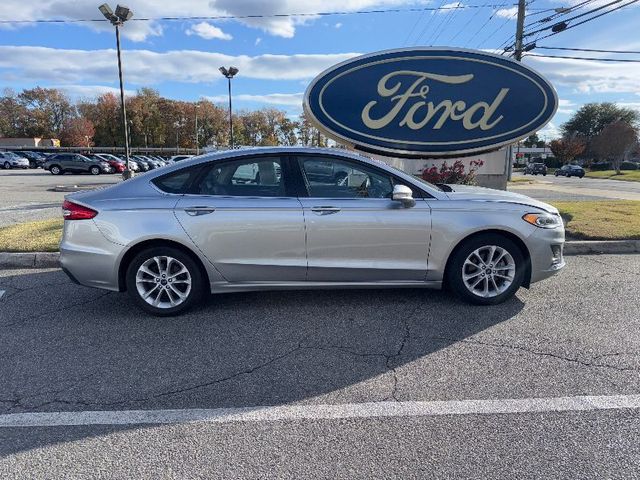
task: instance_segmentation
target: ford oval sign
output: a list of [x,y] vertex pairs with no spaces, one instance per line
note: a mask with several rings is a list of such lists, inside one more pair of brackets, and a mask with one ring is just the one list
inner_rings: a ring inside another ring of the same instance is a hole
[[520,63],[501,56],[470,50],[417,48],[385,51],[358,57],[336,65],[316,77],[306,90],[304,102],[305,111],[324,133],[340,142],[368,151],[409,156],[448,156],[492,150],[525,137],[540,129],[554,116],[558,102],[555,90],[541,75]]

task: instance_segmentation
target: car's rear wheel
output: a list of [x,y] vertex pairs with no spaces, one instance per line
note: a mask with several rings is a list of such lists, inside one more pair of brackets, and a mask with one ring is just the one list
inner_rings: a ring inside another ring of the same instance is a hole
[[102,172],[100,172],[100,168],[96,166],[94,166],[90,168],[90,173],[93,175],[98,175]]
[[180,314],[195,304],[202,296],[204,289],[204,279],[200,269],[196,263],[191,257],[180,250],[172,247],[155,247],[143,251],[136,255],[129,265],[126,274],[126,280],[127,290],[139,307],[153,315],[162,316],[168,316]]
[[11,164],[9,162],[5,162],[3,166],[4,166],[4,169],[11,169]]
[[504,236],[492,233],[475,236],[467,241],[455,251],[448,267],[446,281],[455,294],[467,302],[482,305],[492,305],[501,303],[513,296],[523,283],[526,269],[525,259],[519,247],[512,241]]

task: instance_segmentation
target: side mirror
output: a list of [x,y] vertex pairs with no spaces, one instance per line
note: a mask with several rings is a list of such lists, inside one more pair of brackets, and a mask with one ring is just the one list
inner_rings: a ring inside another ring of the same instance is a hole
[[412,196],[412,190],[408,187],[404,185],[395,185],[393,190],[392,199],[395,201],[400,201],[405,208],[410,208],[416,205],[416,201]]

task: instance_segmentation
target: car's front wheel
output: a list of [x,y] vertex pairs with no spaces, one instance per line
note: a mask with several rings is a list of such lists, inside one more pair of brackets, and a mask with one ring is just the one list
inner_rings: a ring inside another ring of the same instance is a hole
[[54,165],[50,167],[50,172],[54,175],[60,175],[63,173],[62,169],[58,166],[56,165]]
[[4,166],[4,169],[11,169],[11,164],[9,162],[5,162],[3,166]]
[[90,173],[93,175],[99,175],[101,172],[99,167],[95,166],[94,166],[90,168]]
[[197,264],[191,257],[180,250],[172,247],[155,247],[143,251],[136,255],[129,265],[126,274],[126,284],[128,292],[137,304],[144,310],[154,315],[161,316],[168,316],[180,314],[192,306],[201,299],[204,291],[204,278]]
[[448,267],[446,281],[455,294],[467,302],[482,305],[492,305],[501,303],[513,296],[523,283],[526,269],[525,259],[519,247],[512,241],[506,237],[498,234],[483,234],[471,238],[455,251]]

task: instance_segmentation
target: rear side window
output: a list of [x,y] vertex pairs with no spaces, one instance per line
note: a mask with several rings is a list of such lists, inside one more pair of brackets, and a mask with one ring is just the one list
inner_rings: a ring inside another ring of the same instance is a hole
[[232,161],[218,162],[211,164],[201,180],[194,188],[192,193],[206,195],[261,197],[282,197],[286,196],[285,184],[282,172],[282,166],[279,157],[259,157],[255,158],[244,158]]
[[201,170],[198,166],[198,168],[187,168],[176,171],[152,180],[153,184],[162,191],[166,193],[177,194],[185,194],[189,193],[189,189],[195,178]]

